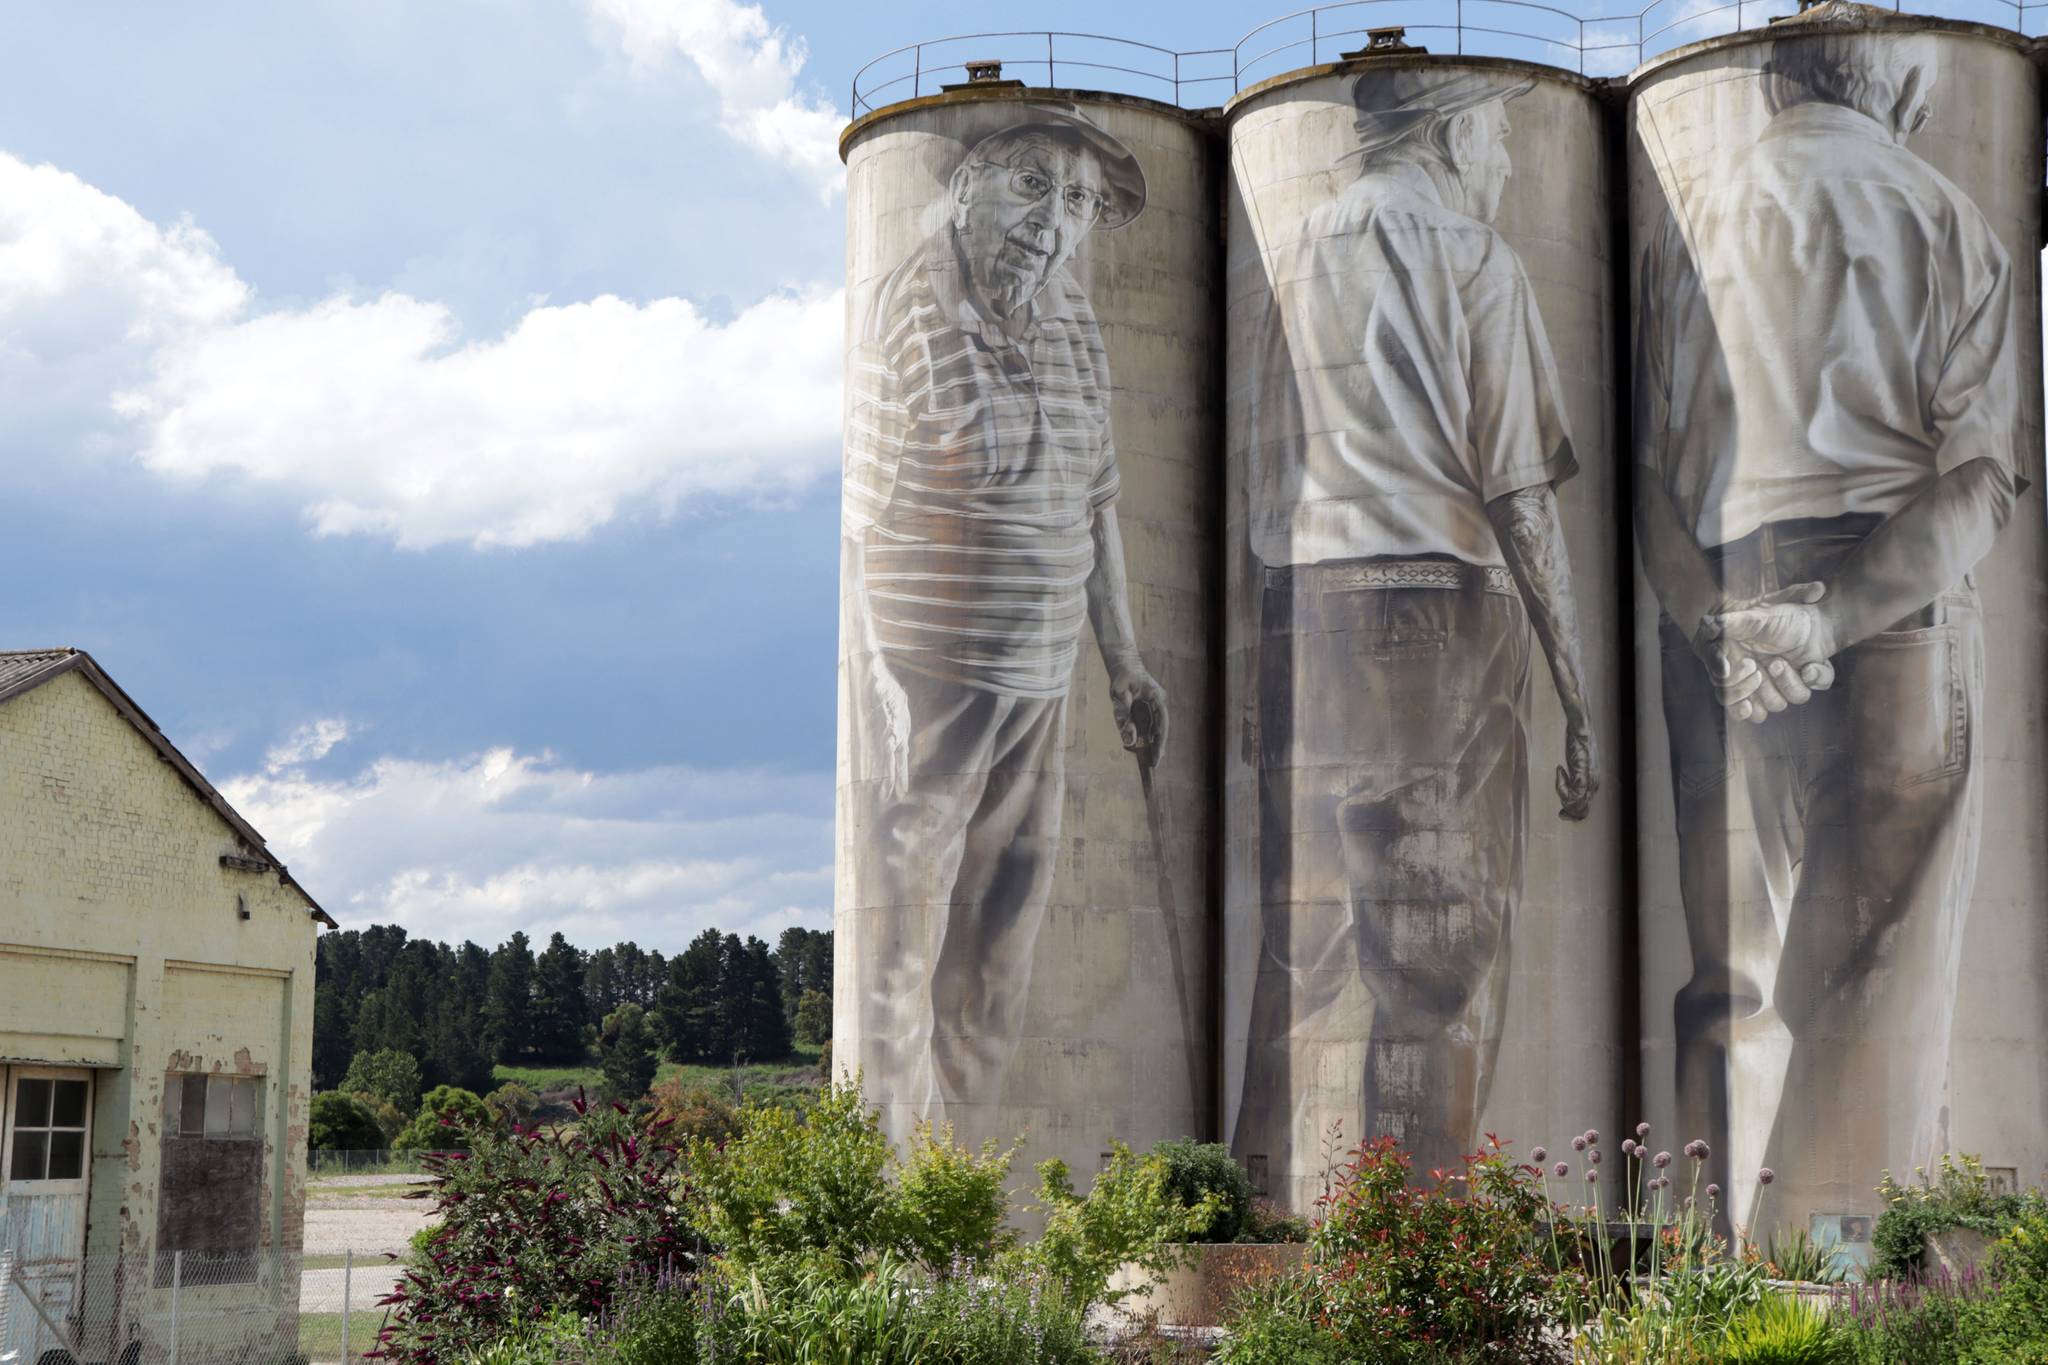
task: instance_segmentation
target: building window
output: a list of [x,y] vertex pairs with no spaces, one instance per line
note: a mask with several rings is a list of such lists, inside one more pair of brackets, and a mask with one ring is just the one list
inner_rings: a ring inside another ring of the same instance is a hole
[[12,1150],[7,1170],[10,1181],[76,1181],[84,1177],[86,1161],[87,1081],[21,1075],[15,1082]]
[[230,1139],[252,1139],[260,1136],[256,1113],[261,1089],[261,1078],[237,1076],[195,1074],[169,1077],[167,1099],[175,1095],[176,1124],[171,1124],[167,1113],[167,1130],[185,1138]]
[[181,1253],[185,1283],[235,1283],[255,1279],[262,1210],[264,1163],[262,1109],[266,1080],[259,1076],[172,1073],[166,1076],[156,1274],[159,1286],[169,1284],[176,1252]]

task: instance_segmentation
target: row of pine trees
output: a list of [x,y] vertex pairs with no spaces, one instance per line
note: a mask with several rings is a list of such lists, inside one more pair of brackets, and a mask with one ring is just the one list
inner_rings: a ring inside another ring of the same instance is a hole
[[493,1088],[496,1065],[581,1065],[592,1058],[601,1037],[626,1023],[621,1006],[634,1005],[632,1029],[646,1028],[663,1055],[680,1062],[776,1061],[791,1054],[793,1041],[829,1042],[832,933],[790,927],[772,950],[760,938],[706,930],[673,958],[628,942],[585,952],[556,931],[538,954],[522,931],[490,950],[469,941],[458,946],[410,936],[398,925],[330,933],[320,940],[317,964],[313,1069],[317,1089],[338,1086],[355,1054],[394,1050],[416,1058],[424,1086],[451,1085],[482,1094]]

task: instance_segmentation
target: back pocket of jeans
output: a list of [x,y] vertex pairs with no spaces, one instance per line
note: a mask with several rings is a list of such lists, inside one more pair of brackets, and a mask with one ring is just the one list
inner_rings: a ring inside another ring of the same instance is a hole
[[1945,625],[1875,635],[1851,652],[1853,675],[1850,681],[1856,763],[1867,783],[1906,787],[1956,776],[1969,766],[1969,717],[1955,629]]

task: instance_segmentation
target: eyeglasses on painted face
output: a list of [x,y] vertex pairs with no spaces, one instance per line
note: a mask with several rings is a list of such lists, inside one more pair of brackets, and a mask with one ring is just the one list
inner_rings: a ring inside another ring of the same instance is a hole
[[1091,187],[1076,183],[1061,184],[1040,168],[1029,164],[1011,167],[984,163],[997,173],[1012,195],[1022,202],[1034,204],[1056,194],[1069,215],[1085,227],[1091,226],[1100,219],[1107,207],[1105,196]]

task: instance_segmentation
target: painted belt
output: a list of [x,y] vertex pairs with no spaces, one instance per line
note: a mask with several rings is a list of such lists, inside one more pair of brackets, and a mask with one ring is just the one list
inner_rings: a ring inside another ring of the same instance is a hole
[[1511,598],[1519,595],[1510,572],[1502,566],[1475,566],[1448,560],[1367,559],[1266,567],[1265,580],[1266,587],[1290,587],[1298,581],[1328,591],[1405,588],[1461,590],[1476,587]]

